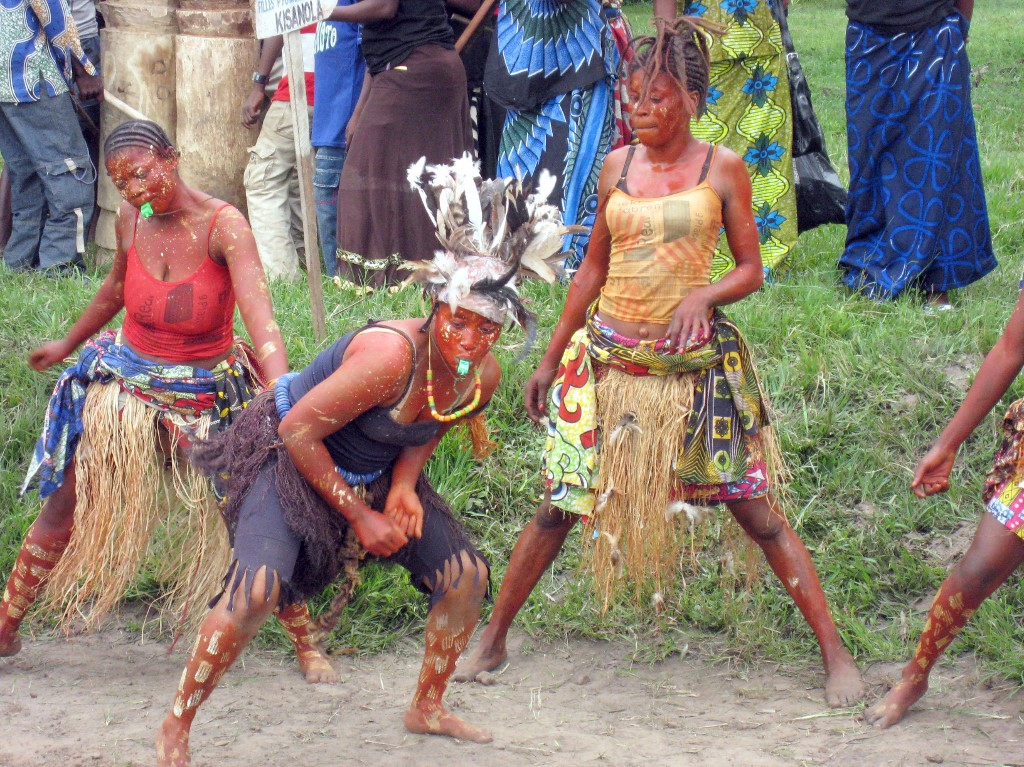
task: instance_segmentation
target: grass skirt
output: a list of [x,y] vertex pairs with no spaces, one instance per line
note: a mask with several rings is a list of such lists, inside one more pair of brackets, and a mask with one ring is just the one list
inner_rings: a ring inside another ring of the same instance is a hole
[[[545,469],[553,506],[594,520],[591,533],[585,536],[585,566],[592,570],[605,607],[624,586],[631,584],[636,598],[665,589],[686,557],[693,558],[705,535],[698,526],[708,504],[760,498],[782,483],[783,463],[768,416],[768,404],[754,371],[751,355],[737,328],[721,313],[715,314],[713,339],[680,352],[668,352],[663,341],[649,342],[625,338],[606,326],[591,310],[587,325],[568,344],[551,391]],[[729,524],[725,538],[727,556],[750,565],[752,546],[736,525]]]
[[[161,587],[160,608],[184,617],[197,601],[201,604],[216,592],[222,572],[230,560],[230,545],[207,479],[188,465],[175,448],[163,453],[161,424],[169,415],[124,392],[116,382],[90,384],[87,391],[82,434],[76,453],[76,503],[74,532],[68,548],[49,577],[42,604],[57,611],[65,631],[80,619],[87,629],[94,627],[117,605],[143,569]],[[188,433],[202,438],[209,434],[212,418],[207,412],[187,423]]]

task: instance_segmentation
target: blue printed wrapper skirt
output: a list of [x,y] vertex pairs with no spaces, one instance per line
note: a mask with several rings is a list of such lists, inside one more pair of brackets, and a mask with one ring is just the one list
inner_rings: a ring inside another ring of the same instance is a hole
[[964,287],[995,268],[971,99],[970,69],[965,45],[968,22],[956,12],[937,25],[921,31],[884,35],[863,24],[849,23],[846,42],[848,143],[850,174],[846,246],[839,263],[846,284],[876,299],[891,299],[910,286],[929,293]]

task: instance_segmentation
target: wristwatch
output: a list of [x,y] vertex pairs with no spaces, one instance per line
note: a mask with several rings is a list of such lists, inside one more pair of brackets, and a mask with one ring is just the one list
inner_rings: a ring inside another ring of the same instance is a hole
[[252,75],[252,81],[257,84],[262,85],[266,85],[269,81],[269,76],[262,74],[258,71],[254,71]]

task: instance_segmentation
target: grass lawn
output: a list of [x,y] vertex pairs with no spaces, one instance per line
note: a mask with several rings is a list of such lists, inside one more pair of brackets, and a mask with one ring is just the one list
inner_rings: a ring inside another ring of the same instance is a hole
[[[1018,0],[995,0],[978,6],[969,44],[975,81],[974,103],[999,269],[954,297],[956,311],[927,315],[914,297],[880,305],[837,287],[835,263],[844,241],[844,227],[826,227],[801,236],[788,276],[729,309],[755,350],[763,381],[776,408],[778,429],[792,472],[790,517],[815,559],[839,628],[853,652],[863,661],[907,658],[931,597],[953,558],[971,537],[981,509],[980,487],[996,446],[998,422],[1007,405],[1024,391],[1018,382],[963,448],[950,493],[921,502],[908,492],[913,466],[957,408],[982,358],[997,339],[1017,297],[1024,243],[1021,196],[1024,189],[1024,128],[1017,111],[1024,73],[1022,13]],[[577,635],[636,639],[639,658],[664,657],[703,631],[722,634],[728,653],[742,657],[811,658],[816,652],[813,637],[771,573],[763,572],[751,588],[724,586],[722,559],[712,546],[684,570],[662,614],[620,605],[602,616],[584,578],[575,571],[578,541],[574,538],[521,613],[520,626],[544,636]],[[18,489],[57,372],[39,375],[27,368],[26,353],[43,340],[60,336],[91,297],[99,281],[59,280],[0,273],[0,447],[0,574],[9,572],[17,547],[36,511],[36,498],[18,499]],[[542,434],[524,419],[521,388],[543,348],[536,348],[525,362],[512,364],[521,335],[510,330],[500,354],[506,374],[488,415],[501,446],[488,461],[473,462],[459,433],[447,439],[427,469],[493,563],[497,586],[515,537],[530,516],[541,487],[537,466]],[[839,0],[792,0],[790,24],[836,167],[846,176],[844,109],[844,4]],[[380,650],[421,627],[426,605],[400,569],[370,568],[333,641],[367,651]],[[951,651],[977,653],[991,673],[1024,681],[1024,627],[1020,620],[1024,586],[1016,577],[984,605]],[[331,339],[367,319],[413,316],[423,309],[413,292],[363,299],[324,283]],[[303,366],[324,346],[312,337],[305,286],[274,285],[275,305],[294,367]],[[541,342],[546,341],[565,292],[561,286],[530,285],[526,290],[542,320]],[[637,25],[647,22],[649,3],[627,7]],[[264,641],[283,641],[268,627]]]

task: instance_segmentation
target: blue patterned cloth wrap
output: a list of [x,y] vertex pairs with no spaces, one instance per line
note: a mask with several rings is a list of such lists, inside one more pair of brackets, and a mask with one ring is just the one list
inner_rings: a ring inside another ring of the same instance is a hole
[[850,177],[846,246],[839,263],[846,284],[876,299],[891,299],[910,286],[930,293],[964,287],[995,268],[971,99],[970,67],[966,50],[967,20],[956,11],[938,24],[919,31],[885,35],[857,22],[848,24],[846,43],[847,116]]

